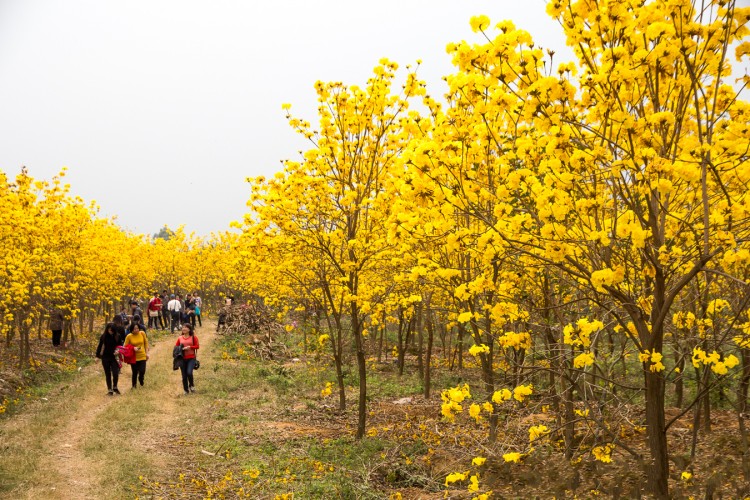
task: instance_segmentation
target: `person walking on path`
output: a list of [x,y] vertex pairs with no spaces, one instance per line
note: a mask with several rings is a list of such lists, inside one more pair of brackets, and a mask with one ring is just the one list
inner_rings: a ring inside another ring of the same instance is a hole
[[116,357],[116,350],[120,343],[120,338],[114,323],[107,323],[104,333],[101,335],[96,352],[96,357],[101,359],[105,374],[105,378],[109,396],[113,396],[113,393],[120,394],[117,386],[119,377],[120,367]]
[[[197,291],[193,294],[195,305],[195,319],[197,319],[199,327],[202,327],[201,315],[202,307],[202,300]],[[195,322],[193,320],[193,326],[195,326]]]
[[149,357],[148,351],[149,349],[148,340],[144,332],[142,332],[138,323],[134,323],[131,327],[130,333],[126,336],[124,345],[133,345],[136,355],[136,362],[131,365],[132,373],[132,388],[135,389],[138,381],[143,387],[146,368],[146,363]]
[[170,297],[167,290],[163,290],[159,297],[162,303],[162,307],[160,313],[160,320],[162,325],[162,329],[166,331],[169,327],[171,322],[171,314],[167,307]]
[[157,291],[154,296],[149,302],[148,307],[148,328],[158,328],[161,319],[160,316],[162,306],[162,302]]
[[196,307],[194,298],[191,294],[187,294],[185,301],[185,311],[187,315],[187,320],[194,328],[196,323],[195,316],[195,307]]
[[143,318],[143,314],[142,310],[139,305],[138,301],[135,300],[135,299],[131,299],[129,304],[131,309],[130,316],[131,320],[136,316]]
[[194,333],[194,327],[189,323],[185,323],[182,327],[182,331],[175,344],[176,348],[178,346],[182,347],[182,352],[183,360],[180,366],[182,377],[183,390],[186,395],[195,392],[193,373],[196,360],[196,352],[199,347],[199,342],[197,337]]
[[124,322],[122,314],[116,314],[114,317],[112,322],[115,333],[118,338],[118,345],[123,346],[125,338],[127,334],[126,329],[125,322]]
[[181,304],[179,300],[178,300],[173,293],[170,297],[171,299],[168,303],[167,308],[170,313],[171,317],[171,331],[174,332],[177,328],[180,322],[180,318]]
[[56,306],[51,309],[50,314],[49,328],[52,332],[52,343],[54,348],[59,348],[61,343],[61,339],[64,326],[64,315],[62,311],[59,307]]

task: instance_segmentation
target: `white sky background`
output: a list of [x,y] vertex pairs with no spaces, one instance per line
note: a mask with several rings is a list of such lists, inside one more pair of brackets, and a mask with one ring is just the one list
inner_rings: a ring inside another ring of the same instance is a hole
[[486,13],[494,23],[507,18],[531,33],[538,45],[555,49],[557,63],[568,59],[561,28],[545,14],[545,0],[382,0],[375,2],[340,0],[233,1],[229,0],[0,0],[0,170],[14,177],[24,164],[34,178],[49,179],[66,165],[73,194],[98,202],[104,216],[116,216],[120,225],[134,232],[152,234],[165,224],[201,234],[225,230],[232,220],[241,220],[250,191],[245,177],[272,174],[281,168],[281,159],[295,158],[304,144],[286,123],[281,103],[292,103],[292,113],[315,124],[317,104],[313,86],[317,80],[363,85],[381,56],[396,61],[402,67],[422,58],[420,73],[433,97],[444,94],[442,76],[453,72],[445,45],[462,40],[481,41],[469,28],[470,16]]

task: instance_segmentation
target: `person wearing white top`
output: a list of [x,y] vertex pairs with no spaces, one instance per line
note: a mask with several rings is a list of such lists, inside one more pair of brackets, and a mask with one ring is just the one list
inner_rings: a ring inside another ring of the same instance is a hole
[[176,299],[174,294],[170,295],[170,300],[167,305],[167,309],[171,315],[171,329],[174,333],[175,330],[180,328],[180,312],[182,308],[180,301]]

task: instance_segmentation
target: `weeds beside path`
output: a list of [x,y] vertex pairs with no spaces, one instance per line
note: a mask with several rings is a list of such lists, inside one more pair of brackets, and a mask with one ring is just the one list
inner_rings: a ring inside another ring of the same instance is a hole
[[[168,335],[152,345],[143,389],[130,390],[130,368],[123,365],[119,386],[123,395],[110,397],[107,393],[101,363],[94,363],[81,370],[70,383],[62,384],[44,398],[30,404],[24,409],[0,424],[0,439],[3,458],[0,462],[0,498],[86,499],[134,497],[138,489],[140,476],[148,474],[166,475],[173,471],[178,474],[181,464],[169,448],[190,424],[191,407],[195,407],[207,395],[201,394],[201,370],[195,373],[198,394],[183,396],[180,372],[172,370],[172,346],[176,335]],[[199,359],[209,361],[212,356],[211,348],[214,338],[215,322],[204,322],[204,326],[196,331],[201,344]]]

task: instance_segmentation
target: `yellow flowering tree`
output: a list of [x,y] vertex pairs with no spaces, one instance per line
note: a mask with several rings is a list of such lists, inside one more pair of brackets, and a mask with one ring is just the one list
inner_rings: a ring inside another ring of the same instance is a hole
[[[668,453],[664,412],[665,376],[663,357],[665,325],[676,297],[700,274],[711,270],[725,250],[748,238],[746,185],[748,180],[745,157],[750,131],[735,124],[746,122],[747,107],[730,84],[729,50],[747,34],[748,12],[731,1],[695,3],[684,0],[592,2],[555,0],[548,3],[548,12],[559,20],[579,61],[551,70],[552,54],[535,46],[529,35],[506,21],[497,25],[497,34],[484,45],[461,43],[449,47],[459,72],[449,77],[451,107],[434,142],[416,145],[412,166],[432,179],[440,200],[479,223],[484,240],[496,242],[495,256],[521,255],[538,265],[555,269],[595,304],[614,303],[610,315],[641,355],[643,366],[647,439],[652,461],[648,470],[652,490],[659,498],[668,496]],[[490,20],[477,17],[474,29],[487,30]],[[584,366],[592,361],[588,354],[578,362]],[[736,55],[744,57],[746,50],[740,44]]]
[[384,187],[384,179],[407,144],[412,132],[408,115],[408,98],[423,92],[422,86],[413,73],[408,73],[402,97],[393,93],[392,86],[397,64],[383,59],[364,88],[336,83],[316,83],[319,103],[319,130],[315,131],[308,123],[288,115],[290,125],[311,142],[312,148],[305,152],[303,161],[286,161],[283,172],[256,185],[256,195],[252,220],[264,227],[268,235],[289,239],[284,247],[309,253],[308,261],[316,262],[317,277],[321,279],[324,306],[334,317],[339,336],[348,330],[353,341],[358,368],[359,389],[357,438],[365,434],[367,383],[365,330],[368,317],[381,291],[374,283],[391,247],[386,239],[384,224],[390,206]]

